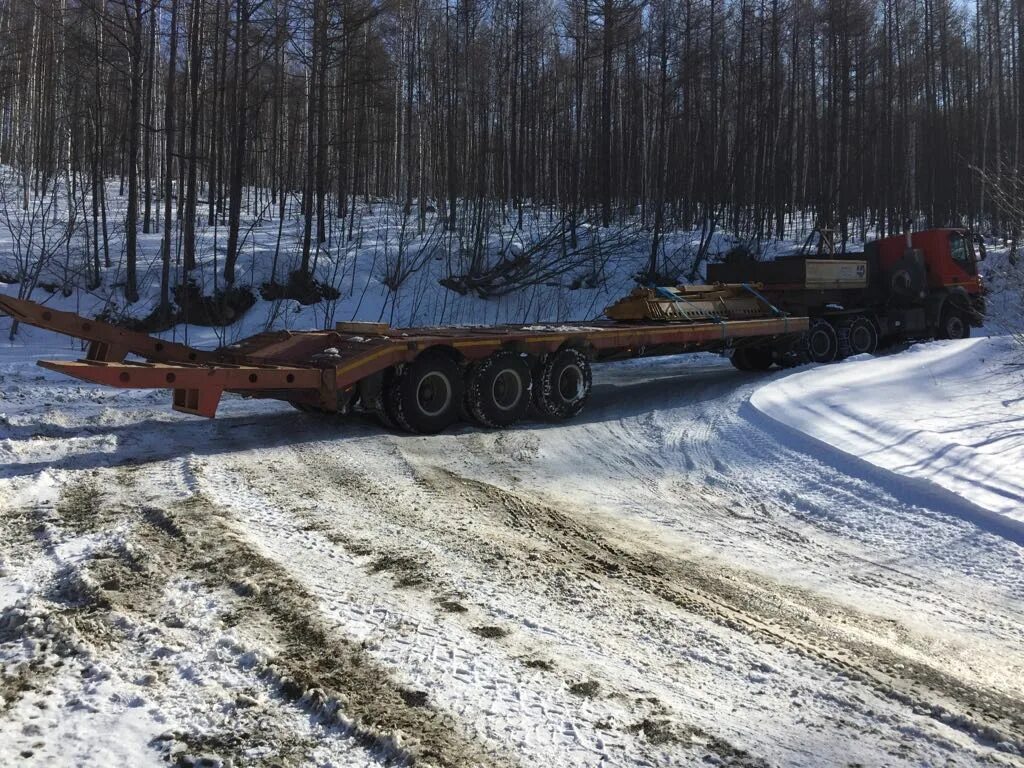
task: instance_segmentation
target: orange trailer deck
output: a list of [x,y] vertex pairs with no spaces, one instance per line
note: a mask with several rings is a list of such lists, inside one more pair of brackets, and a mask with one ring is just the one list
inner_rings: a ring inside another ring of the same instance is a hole
[[[385,420],[418,431],[437,431],[409,425],[412,416],[402,408],[402,392],[413,386],[396,380],[405,369],[428,369],[409,401],[415,409],[421,393],[439,404],[445,391],[448,400],[481,390],[480,377],[486,378],[485,394],[496,417],[476,419],[485,423],[504,421],[501,396],[520,387],[519,398],[526,395],[553,357],[563,356],[571,379],[565,384],[565,370],[545,391],[554,398],[564,383],[569,395],[590,386],[589,364],[620,359],[701,351],[722,351],[747,344],[779,344],[806,331],[808,319],[780,316],[733,320],[562,323],[481,327],[391,328],[375,323],[338,323],[334,330],[299,332],[281,331],[262,333],[212,351],[200,350],[23,300],[0,296],[0,309],[20,322],[89,341],[87,356],[79,361],[38,361],[41,366],[83,380],[120,388],[155,388],[172,390],[174,409],[212,418],[223,393],[285,400],[304,410],[347,413],[356,405],[381,413]],[[140,356],[144,361],[125,360],[128,355]],[[530,365],[528,379],[518,372]],[[519,414],[522,404],[515,400],[514,411]]]

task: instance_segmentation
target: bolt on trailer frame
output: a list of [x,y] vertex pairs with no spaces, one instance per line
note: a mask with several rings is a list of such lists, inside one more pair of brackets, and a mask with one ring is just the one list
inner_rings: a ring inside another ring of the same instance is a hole
[[[442,350],[463,365],[470,366],[498,353],[511,352],[539,361],[566,348],[577,349],[591,362],[703,351],[725,351],[742,344],[781,345],[790,342],[808,329],[808,318],[780,316],[770,305],[753,309],[747,299],[739,311],[745,319],[725,320],[702,309],[695,320],[604,321],[580,323],[394,329],[379,323],[338,323],[333,330],[299,332],[279,331],[262,333],[212,351],[201,350],[51,308],[35,302],[0,296],[0,309],[18,321],[89,342],[85,358],[77,361],[38,360],[40,366],[75,378],[114,387],[171,390],[174,410],[213,418],[223,393],[287,401],[304,410],[348,413],[358,401],[366,407],[379,395],[385,374],[411,363],[425,352]],[[144,358],[140,361],[125,359],[130,355]]]

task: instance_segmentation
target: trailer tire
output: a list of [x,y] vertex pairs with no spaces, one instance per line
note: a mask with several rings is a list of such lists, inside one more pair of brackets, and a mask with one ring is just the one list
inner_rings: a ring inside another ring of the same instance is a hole
[[376,419],[385,429],[393,431],[399,428],[392,416],[388,411],[388,405],[385,392],[381,392],[371,410]]
[[473,421],[482,426],[493,428],[502,428],[512,426],[524,417],[530,405],[532,381],[529,367],[520,354],[509,351],[502,351],[489,356],[472,368],[466,380],[465,409]]
[[847,329],[846,336],[849,355],[873,354],[877,351],[879,343],[879,333],[874,323],[867,317],[862,316],[854,319]]
[[812,322],[804,338],[804,353],[807,360],[813,363],[830,363],[836,360],[839,353],[839,340],[835,329],[827,320],[819,319]]
[[972,332],[969,320],[966,315],[959,307],[947,302],[941,313],[938,333],[939,339],[961,339],[968,338]]
[[368,408],[373,414],[382,427],[390,431],[398,431],[404,429],[397,421],[392,409],[391,399],[389,394],[392,387],[396,386],[398,380],[404,371],[405,364],[385,370],[381,375],[380,387],[372,401],[368,404]]
[[535,375],[533,389],[533,403],[543,417],[553,420],[563,420],[577,415],[583,408],[591,393],[592,381],[592,372],[590,363],[584,353],[574,348],[564,348],[549,356],[540,366]]
[[386,387],[384,394],[384,405],[387,416],[399,426],[412,433],[431,434],[440,432],[458,420],[460,413],[460,404],[464,396],[464,384],[459,364],[449,355],[439,351],[427,350],[402,369]]
[[767,371],[774,362],[774,354],[772,348],[761,346],[740,346],[735,349],[730,357],[730,361],[735,368],[743,372]]

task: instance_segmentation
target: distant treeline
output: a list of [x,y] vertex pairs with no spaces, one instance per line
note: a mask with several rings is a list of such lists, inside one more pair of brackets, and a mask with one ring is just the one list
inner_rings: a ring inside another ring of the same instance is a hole
[[[136,231],[163,227],[166,258],[180,249],[186,272],[196,258],[196,221],[223,221],[227,229],[224,277],[233,282],[244,215],[284,216],[286,194],[302,199],[302,272],[330,231],[341,231],[359,196],[396,198],[421,227],[434,212],[449,231],[471,232],[494,207],[513,217],[522,207],[544,205],[573,222],[586,219],[606,226],[637,217],[654,232],[651,271],[657,270],[658,237],[668,227],[719,226],[756,239],[784,235],[798,212],[844,233],[894,231],[908,215],[934,225],[981,221],[997,226],[1003,216],[976,167],[995,177],[1021,169],[1024,146],[1024,0],[743,0],[0,0],[0,162],[14,168],[35,194],[70,186],[91,228],[97,278],[108,226],[124,226],[129,300],[135,295]],[[128,201],[109,223],[101,179],[119,176]]]

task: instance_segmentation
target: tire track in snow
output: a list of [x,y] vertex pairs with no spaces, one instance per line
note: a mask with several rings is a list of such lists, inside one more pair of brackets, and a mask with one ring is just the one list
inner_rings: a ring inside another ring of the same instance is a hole
[[[297,487],[312,486],[321,505],[331,505],[331,484],[336,482],[346,498],[343,514],[374,512],[365,522],[371,529],[388,520],[380,535],[390,537],[396,529],[431,545],[426,548],[460,558],[473,549],[493,553],[497,540],[488,525],[472,531],[474,523],[500,520],[507,529],[537,541],[541,548],[518,545],[531,556],[515,561],[526,579],[545,578],[529,574],[531,562],[545,563],[544,550],[560,551],[558,563],[602,585],[625,581],[631,586],[759,641],[794,651],[864,684],[912,711],[971,736],[979,747],[1017,748],[1021,724],[1012,720],[1019,703],[964,684],[885,647],[872,644],[869,629],[890,633],[890,623],[861,616],[829,601],[798,590],[766,587],[756,575],[695,570],[695,562],[675,560],[643,549],[634,552],[618,540],[622,533],[596,533],[577,516],[436,467],[443,458],[414,450],[429,447],[430,440],[394,438],[380,441],[359,441],[359,445],[306,444],[292,449],[296,459],[287,462],[285,473]],[[988,706],[991,717],[968,718],[960,712],[965,699]],[[399,446],[410,464],[403,469],[389,443]],[[427,513],[435,503],[447,513],[442,519]],[[816,614],[820,624],[805,627],[807,612]],[[780,611],[785,614],[789,624],[770,618]],[[249,480],[267,488],[257,472]],[[448,565],[462,572],[464,563]]]
[[[329,459],[308,446],[298,446],[276,463],[287,486],[254,469],[249,461],[229,461],[218,469],[218,484],[225,496],[253,510],[249,523],[273,557],[319,594],[323,609],[341,626],[350,626],[373,650],[374,656],[429,693],[430,699],[457,717],[462,725],[499,751],[514,743],[521,759],[562,765],[623,764],[663,764],[664,750],[643,736],[643,729],[612,728],[607,717],[597,718],[583,672],[574,672],[520,640],[507,623],[465,601],[472,594],[451,561],[460,554],[435,547],[437,543],[394,520],[383,519],[377,515],[432,504],[428,486],[409,477],[400,487],[377,484],[363,465],[334,454]],[[384,447],[367,445],[371,463],[382,472],[395,458],[386,439]],[[535,681],[553,674],[569,676],[573,685],[548,690]],[[401,542],[413,538],[433,551],[429,559]],[[736,756],[740,753],[721,740],[707,737],[717,750]],[[647,704],[649,727],[658,720],[658,708]],[[498,547],[485,549],[496,563],[505,558]],[[661,742],[676,740],[663,726],[658,731]],[[681,738],[704,738],[699,731],[688,728]],[[292,488],[306,488],[305,500],[295,499]],[[621,721],[624,714],[616,704],[611,717]],[[340,516],[355,526],[337,524]]]
[[[668,500],[689,505],[688,514],[712,516],[695,539],[724,549],[748,538],[811,569],[822,582],[835,577],[871,587],[866,598],[879,597],[911,611],[928,603],[939,616],[945,602],[958,629],[979,633],[991,626],[1004,644],[1021,635],[1020,612],[1006,602],[1006,595],[1022,595],[1019,568],[1001,546],[979,536],[976,563],[958,562],[958,539],[973,536],[970,526],[931,510],[908,507],[886,493],[807,456],[780,449],[771,436],[738,419],[739,407],[753,385],[740,384],[729,372],[699,375],[699,384],[680,383],[664,394],[661,385],[622,389],[623,398],[642,399],[638,416],[616,413],[613,419],[600,419],[602,406],[595,400],[598,418],[547,430],[533,426],[496,436],[478,432],[433,438],[396,438],[373,433],[359,445],[312,443],[299,453],[276,440],[249,455],[261,472],[278,476],[280,487],[271,493],[285,510],[298,493],[322,494],[328,504],[349,493],[356,511],[374,511],[356,530],[357,538],[398,553],[428,551],[437,576],[448,576],[446,552],[478,567],[476,547],[492,559],[473,589],[517,596],[508,579],[550,580],[550,568],[565,571],[550,599],[575,604],[578,611],[593,611],[610,592],[640,595],[638,586],[619,587],[614,558],[591,541],[586,496],[567,486],[564,495],[512,493],[527,505],[551,509],[582,526],[583,534],[564,533],[574,544],[564,549],[551,542],[562,537],[545,522],[534,528],[501,523],[505,503],[485,489],[466,490],[458,471],[446,476],[439,468],[471,469],[500,440],[518,455],[499,474],[511,478],[508,483],[484,474],[485,485],[515,486],[540,444],[541,465],[553,458],[548,436],[565,441],[571,461],[583,461],[582,475],[595,465],[584,463],[605,441],[610,444],[604,473],[590,473],[594,479],[619,478],[614,453],[637,451],[629,463],[630,482],[615,483],[613,506],[638,515],[645,505],[660,512],[659,523],[684,532],[688,521],[672,521]],[[829,602],[781,589],[777,598],[766,599],[754,616],[806,600],[821,619]],[[632,558],[644,549],[617,525],[594,533]],[[237,436],[250,446],[261,444],[264,428],[210,436],[223,452],[235,449]],[[897,623],[871,616],[862,632],[875,626],[880,636],[890,627],[886,641],[904,645],[914,641]],[[730,649],[693,645],[708,666],[725,663]],[[657,617],[643,604],[635,626],[660,639]],[[391,487],[398,446],[409,460],[396,495]],[[923,751],[939,742],[934,731],[917,734]],[[939,763],[932,753],[921,751],[896,758]],[[872,727],[896,733],[904,724],[878,719]],[[430,519],[415,508],[418,503],[433,515],[449,506],[451,518]],[[335,466],[343,454],[366,451],[365,459]],[[333,429],[309,423],[308,432],[333,439]],[[983,759],[987,753],[967,746],[959,757]],[[197,488],[186,470],[181,485],[185,494]],[[828,739],[841,740],[841,718]],[[327,473],[356,475],[347,484]],[[664,428],[671,419],[679,419],[677,433]],[[293,454],[309,466],[305,473],[292,460]],[[517,647],[515,632],[501,646]],[[1017,654],[1006,658],[1010,678]],[[483,495],[476,508],[463,501]],[[987,653],[978,663],[988,663],[996,657]],[[376,527],[390,516],[392,527]],[[763,550],[741,550],[740,558]],[[824,700],[833,688],[816,692]],[[907,646],[908,654],[928,648]],[[881,743],[885,734],[866,736]],[[521,633],[535,643],[533,630]],[[940,652],[937,663],[953,657]],[[668,561],[687,564],[686,556]],[[969,680],[967,688],[984,690]],[[619,411],[619,402],[605,411]],[[907,707],[908,722],[916,718]]]
[[212,586],[227,586],[240,598],[239,613],[279,648],[259,670],[278,686],[283,697],[307,709],[326,724],[337,724],[341,732],[388,762],[411,763],[421,760],[444,766],[490,765],[494,762],[462,737],[456,725],[431,708],[409,703],[402,689],[355,644],[331,631],[320,619],[315,599],[281,567],[252,547],[225,511],[199,494],[178,507],[155,511],[147,518],[152,530],[147,542],[152,547],[159,538],[174,561],[170,572],[188,572]]
[[[404,691],[355,644],[326,630],[310,597],[285,572],[251,548],[231,517],[193,490],[202,483],[203,463],[193,457],[167,465],[133,467],[114,472],[70,473],[49,529],[54,551],[70,525],[75,535],[110,538],[106,533],[116,529],[115,541],[66,565],[52,587],[47,579],[41,585],[48,598],[58,589],[60,600],[73,604],[67,621],[47,600],[34,599],[4,613],[0,642],[18,642],[28,626],[43,627],[42,646],[81,648],[93,648],[91,666],[120,666],[123,672],[154,664],[155,679],[161,673],[160,659],[175,652],[158,644],[166,632],[166,596],[176,580],[190,579],[212,591],[234,627],[207,652],[274,698],[255,721],[241,708],[233,726],[170,731],[150,744],[184,765],[186,751],[212,753],[246,764],[262,763],[251,753],[269,740],[275,747],[265,757],[276,765],[303,765],[326,758],[356,765],[379,762],[406,766],[420,761],[439,766],[491,766],[495,762],[462,737],[455,724],[430,707],[406,699]],[[320,731],[320,739],[269,716],[274,710],[306,712]],[[205,689],[195,704],[199,721],[228,704],[206,700]],[[100,497],[92,492],[95,474],[110,492]],[[187,674],[225,676],[206,665],[203,672],[192,666]],[[17,681],[18,687],[33,690],[42,683]],[[172,628],[185,628],[187,619],[173,617]],[[174,707],[180,715],[189,711],[189,702]],[[364,757],[353,759],[352,748],[365,750]],[[141,503],[155,495],[162,504]]]
[[[590,567],[619,577],[678,606],[756,638],[797,650],[872,686],[876,690],[949,725],[966,731],[985,745],[1024,753],[1024,702],[995,692],[971,687],[951,675],[840,631],[836,618],[844,614],[843,623],[868,624],[860,617],[816,597],[795,603],[796,590],[776,591],[760,579],[754,580],[737,573],[716,573],[693,562],[675,562],[659,553],[643,550],[631,551],[564,512],[485,483],[449,474],[441,483],[468,488],[484,502],[503,506],[513,527],[523,527],[555,544],[572,558]],[[823,611],[832,611],[827,624],[820,621]]]
[[[558,628],[547,626],[539,613],[519,628],[495,605],[467,609],[452,597],[476,603],[480,591],[496,597],[505,588],[494,570],[467,578],[480,565],[505,569],[516,561],[502,535],[488,541],[459,538],[455,546],[437,530],[417,529],[413,520],[419,512],[442,508],[445,517],[434,519],[435,524],[464,529],[479,511],[462,503],[461,494],[436,493],[435,483],[425,476],[407,474],[398,479],[395,470],[408,469],[391,439],[360,444],[370,454],[354,460],[344,452],[323,454],[320,446],[295,446],[293,459],[279,462],[290,486],[310,488],[316,503],[310,508],[288,503],[286,491],[260,473],[247,471],[247,462],[226,468],[240,476],[250,489],[259,489],[273,504],[290,510],[288,516],[300,520],[299,530],[322,531],[330,541],[366,557],[369,572],[396,576],[395,586],[426,592],[435,609],[456,603],[456,610],[443,615],[450,628],[440,627],[455,643],[466,632],[496,639],[493,646],[480,645],[476,653],[489,655],[487,664],[501,680],[525,674],[534,679],[538,670],[556,678],[557,686],[531,707],[542,716],[521,714],[530,731],[553,729],[577,707],[565,704],[575,696],[589,697],[592,683],[602,702],[612,704],[610,711],[598,718],[584,706],[565,734],[573,741],[615,744],[611,734],[631,740],[626,764],[659,764],[678,758],[678,750],[696,749],[730,765],[762,765],[764,761],[691,723],[665,719],[668,712],[651,689],[632,681],[620,688],[592,680],[592,665],[556,651]],[[538,758],[564,764],[591,765],[595,759],[620,763],[614,753],[595,754],[581,762],[561,750],[555,733],[541,738],[556,739]],[[317,507],[357,519],[374,537],[352,536],[350,528],[314,511]],[[402,665],[415,667],[427,687],[443,686],[441,678],[431,678],[422,660],[410,656]],[[463,691],[456,690],[452,703],[465,717],[480,719],[474,703],[462,702]],[[377,567],[381,561],[417,563],[412,581],[406,571]],[[432,643],[436,629],[417,624],[417,642]],[[515,697],[530,703],[536,697],[531,688],[521,688]],[[274,516],[273,529],[282,532],[289,524],[286,518]],[[416,540],[416,550],[401,546],[401,539]],[[616,699],[632,699],[633,704],[623,711]],[[449,653],[443,646],[431,649],[430,656]],[[492,719],[502,711],[491,708],[482,717]],[[401,622],[421,622],[415,611]],[[377,603],[385,597],[371,592],[366,598]],[[488,681],[463,679],[459,682],[472,686]],[[406,589],[402,600],[411,607],[413,600]],[[592,582],[577,592],[581,602]],[[535,754],[521,742],[526,756]],[[389,606],[389,614],[403,609]],[[534,687],[530,679],[519,684]],[[511,661],[518,673],[505,666]]]
[[[608,365],[598,371],[606,381],[596,389],[589,420],[563,426],[545,454],[545,467],[497,467],[509,485],[529,484],[557,505],[587,499],[610,514],[652,521],[742,565],[766,563],[768,574],[807,585],[869,612],[886,614],[899,621],[922,617],[936,627],[949,623],[979,647],[996,637],[1012,660],[1024,640],[1024,620],[1019,607],[1024,597],[1024,551],[959,519],[894,499],[889,493],[807,454],[793,452],[741,414],[750,392],[766,379],[742,377],[727,366],[710,369],[667,363],[658,367],[678,375],[654,379],[644,367]],[[616,463],[620,453],[639,454],[627,471]],[[622,414],[622,403],[643,398],[637,414]],[[484,478],[490,475],[467,464],[471,475]],[[961,661],[969,664],[975,651],[965,649]],[[644,468],[646,454],[659,460]],[[588,485],[595,478],[602,497]]]

